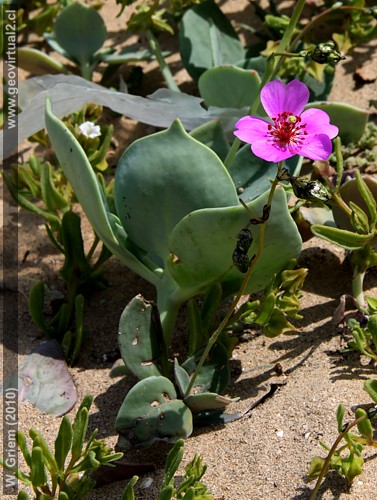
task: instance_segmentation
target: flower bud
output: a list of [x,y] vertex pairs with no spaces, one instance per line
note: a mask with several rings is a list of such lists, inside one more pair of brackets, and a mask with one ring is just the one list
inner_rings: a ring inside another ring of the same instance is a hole
[[297,198],[304,199],[304,200],[318,202],[318,201],[326,203],[331,199],[331,196],[325,187],[319,181],[315,180],[309,180],[302,178],[295,177],[291,177],[290,180],[293,190]]
[[306,56],[312,60],[320,64],[324,64],[328,63],[334,65],[345,58],[335,47],[334,42],[331,41],[318,44],[313,50],[308,50]]

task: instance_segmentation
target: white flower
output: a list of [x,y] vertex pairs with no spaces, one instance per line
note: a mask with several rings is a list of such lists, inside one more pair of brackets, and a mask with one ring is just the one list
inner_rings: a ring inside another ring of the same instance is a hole
[[90,138],[92,139],[101,135],[100,127],[99,125],[95,125],[94,123],[90,121],[86,121],[79,126],[80,131],[85,137]]

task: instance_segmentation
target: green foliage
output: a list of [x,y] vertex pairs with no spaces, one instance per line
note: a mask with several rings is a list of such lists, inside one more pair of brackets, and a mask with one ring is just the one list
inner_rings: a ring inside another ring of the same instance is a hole
[[[150,59],[154,56],[148,51],[137,51],[129,48],[113,57],[114,48],[102,48],[107,36],[107,30],[103,19],[96,9],[101,2],[92,2],[93,6],[86,3],[69,0],[60,0],[48,6],[45,1],[30,1],[26,11],[20,8],[21,17],[36,8],[43,8],[43,11],[21,25],[21,29],[28,25],[34,28],[37,34],[42,35],[51,47],[53,49],[77,66],[82,76],[91,81],[95,68],[102,62],[109,64],[121,64],[136,60]],[[56,73],[71,74],[71,68],[57,61],[46,53],[34,48],[23,47],[18,50],[18,62],[21,67],[35,74]]]
[[186,11],[181,22],[179,34],[180,51],[184,66],[193,79],[197,81],[205,70],[218,66],[228,64],[235,64],[244,58],[244,50],[240,41],[234,29],[227,18],[213,1],[209,0],[194,6]]
[[[368,304],[363,292],[363,281],[365,274],[368,269],[377,265],[377,254],[376,250],[377,234],[377,183],[373,177],[361,174],[356,168],[354,178],[342,184],[344,165],[340,139],[337,137],[335,150],[336,164],[336,179],[326,163],[318,162],[312,176],[315,180],[306,181],[307,185],[313,183],[315,193],[322,193],[326,195],[313,197],[311,192],[305,189],[295,190],[294,182],[298,180],[291,177],[291,182],[296,195],[302,199],[307,206],[315,202],[314,207],[318,207],[318,203],[333,211],[330,218],[328,209],[316,213],[323,217],[325,224],[317,218],[316,223],[310,225],[311,232],[315,235],[350,251],[349,259],[355,270],[352,283],[354,299],[359,310],[365,314],[373,313],[374,308]],[[351,344],[359,350],[365,347],[365,342],[369,343],[361,334],[362,330],[353,328],[356,343]],[[310,216],[305,219],[310,222]],[[300,201],[298,206],[304,202]]]
[[[94,252],[99,243],[98,237],[94,234],[94,242],[87,254],[84,250],[84,245],[81,229],[80,217],[72,211],[76,198],[70,185],[59,164],[55,165],[47,161],[43,161],[32,155],[27,163],[13,166],[9,172],[4,171],[3,176],[9,190],[16,202],[24,209],[35,213],[45,219],[47,234],[57,251],[64,255],[64,264],[59,272],[66,285],[65,297],[54,302],[52,319],[47,320],[44,311],[48,288],[41,282],[37,282],[30,291],[29,306],[31,316],[36,325],[50,338],[57,339],[62,346],[67,360],[72,364],[76,361],[86,334],[83,329],[83,296],[106,287],[106,282],[102,276],[100,267],[112,255],[103,244],[99,256],[93,259]],[[79,126],[87,119],[98,119],[102,112],[102,107],[89,106],[66,119],[67,126],[75,135],[85,149],[93,168],[103,170],[107,168],[106,156],[112,135],[113,126],[105,127],[103,136],[92,139],[84,136],[79,131]],[[112,183],[106,186],[103,177],[99,175],[98,177],[104,197],[112,204]],[[32,138],[46,147],[49,143],[48,135],[42,132]]]
[[243,304],[239,310],[232,318],[229,328],[231,329],[234,322],[241,321],[247,323],[254,323],[261,326],[263,334],[268,337],[274,337],[297,329],[287,318],[298,319],[302,319],[302,316],[298,314],[300,309],[300,305],[299,301],[303,284],[308,270],[303,268],[294,270],[295,262],[293,260],[290,266],[272,279],[268,286],[264,290],[262,299]]
[[[176,480],[175,476],[184,455],[184,440],[179,438],[175,443],[168,455],[165,466],[164,476],[159,495],[158,500],[181,500],[185,499],[208,500],[214,500],[214,496],[209,491],[207,487],[201,480],[207,469],[207,465],[203,464],[202,456],[195,455],[185,468],[185,473],[178,487],[175,487]],[[122,500],[135,500],[133,488],[138,479],[135,475],[128,484],[122,496]]]
[[[337,412],[338,431],[339,435],[331,449],[322,442],[320,443],[328,453],[326,459],[319,457],[315,457],[311,462],[308,473],[308,479],[317,479],[316,485],[312,493],[311,498],[315,498],[317,492],[323,479],[329,470],[335,470],[345,479],[349,487],[356,477],[362,473],[362,468],[364,461],[362,454],[366,446],[377,447],[377,441],[374,440],[373,429],[371,420],[376,414],[376,407],[370,407],[368,410],[358,407],[355,412],[355,418],[352,422],[344,424],[343,421],[345,410],[344,405],[339,405]],[[364,386],[365,389],[376,382],[368,380]],[[353,427],[357,427],[359,435],[350,432]]]
[[355,350],[368,357],[375,362],[377,361],[377,314],[374,314],[369,317],[367,324],[363,327],[361,327],[360,323],[353,319],[350,319],[348,323],[348,329],[354,338],[347,343],[349,349]]
[[[42,498],[46,500],[59,499],[81,499],[91,491],[95,485],[95,480],[91,478],[92,473],[102,465],[112,466],[112,462],[121,458],[124,453],[114,453],[103,441],[96,439],[97,429],[92,433],[85,443],[88,424],[88,414],[93,398],[87,395],[82,402],[72,424],[68,416],[63,417],[54,446],[53,452],[43,437],[36,429],[30,429],[29,436],[32,442],[31,449],[28,445],[26,437],[22,431],[17,431],[17,443],[30,472],[26,473],[15,467],[9,467],[0,459],[1,465],[9,470],[26,486],[32,487],[35,495],[34,499]],[[18,499],[29,498],[26,492],[19,492]]]
[[116,430],[132,445],[138,444],[149,445],[158,439],[173,442],[182,437],[188,437],[192,431],[192,416],[191,412],[184,402],[178,399],[174,386],[170,380],[161,376],[150,376],[137,382],[126,396],[118,413],[115,424]]

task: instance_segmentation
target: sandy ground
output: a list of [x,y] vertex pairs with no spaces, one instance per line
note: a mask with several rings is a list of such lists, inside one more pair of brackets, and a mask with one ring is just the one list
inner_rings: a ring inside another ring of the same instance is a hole
[[[305,243],[299,263],[309,269],[302,300],[303,319],[298,332],[268,340],[255,331],[246,331],[231,360],[233,377],[227,393],[233,397],[238,396],[240,400],[229,407],[229,412],[242,411],[262,395],[275,376],[270,367],[281,362],[284,373],[280,378],[284,383],[273,395],[244,418],[228,425],[196,429],[185,445],[184,465],[198,452],[209,466],[204,481],[217,498],[246,500],[307,499],[314,484],[306,481],[307,466],[313,457],[322,454],[320,439],[331,445],[337,434],[335,414],[338,404],[343,403],[346,408],[346,421],[352,418],[351,406],[370,401],[362,388],[364,380],[375,375],[376,369],[354,354],[341,354],[345,341],[341,333],[335,329],[332,320],[340,295],[351,292],[351,269],[342,250],[315,238]],[[121,311],[132,297],[141,292],[149,300],[156,296],[152,287],[113,258],[105,264],[104,272],[111,285],[108,289],[91,297],[87,303],[85,322],[90,334],[77,366],[71,370],[80,398],[91,393],[95,399],[90,414],[90,429],[96,428],[109,445],[116,446],[117,436],[113,428],[116,415],[123,399],[134,381],[126,379],[109,379],[109,371],[117,344],[117,326]],[[40,219],[22,211],[8,220],[18,232],[19,283],[8,283],[3,293],[17,295],[19,324],[19,361],[42,341],[27,312],[27,298],[30,288],[37,279],[42,279],[58,290],[62,283],[56,274],[63,261],[49,243]],[[376,81],[363,85],[354,81],[354,71],[376,52],[362,46],[357,59],[349,59],[338,67],[331,98],[368,108],[370,99],[377,98]],[[348,491],[344,481],[334,473],[329,474],[321,489],[321,499],[377,500],[377,455],[372,451],[367,451],[363,473]],[[157,472],[149,475],[154,481],[149,489],[137,488],[137,499],[153,499],[157,496],[168,446],[159,442],[148,450],[133,450],[125,455],[129,461],[153,461],[157,466]],[[61,420],[35,410],[30,404],[21,404],[19,410],[20,429],[26,432],[31,426],[40,430],[52,444]],[[119,32],[124,22],[114,18],[114,6],[111,1],[101,12],[110,28],[111,38],[124,41]],[[119,482],[92,492],[89,497],[96,500],[120,498],[126,482]],[[122,118],[118,134],[120,142],[129,141],[146,129]],[[247,1],[229,1],[224,3],[224,10],[233,14],[235,19],[251,15]],[[370,295],[377,295],[377,269],[367,275],[365,287]],[[158,71],[151,65],[146,85],[159,85]],[[185,335],[183,314],[177,326],[177,335]],[[179,70],[177,80],[180,84],[188,79],[185,70]],[[172,62],[178,61],[177,55],[172,55]],[[84,234],[91,234],[85,225]]]

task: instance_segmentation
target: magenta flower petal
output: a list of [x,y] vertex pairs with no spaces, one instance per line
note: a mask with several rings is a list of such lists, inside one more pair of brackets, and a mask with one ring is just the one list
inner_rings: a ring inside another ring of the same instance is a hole
[[261,101],[267,113],[271,119],[271,122],[255,117],[247,116],[240,119],[236,124],[236,129],[234,133],[238,138],[251,145],[251,149],[255,155],[267,161],[274,162],[279,162],[298,154],[314,160],[324,160],[328,158],[332,150],[331,139],[338,135],[338,128],[330,123],[330,118],[324,111],[316,109],[303,110],[309,99],[309,91],[305,84],[295,79],[286,86],[280,81],[276,80],[265,85],[261,92]]
[[263,87],[261,91],[261,102],[267,114],[271,118],[276,116],[280,113],[284,111],[285,95],[285,87],[283,83],[279,80],[275,80],[270,82]]
[[267,144],[266,141],[257,141],[252,144],[251,148],[255,156],[259,157],[266,161],[271,162],[277,162],[282,161],[291,157],[295,154],[300,154],[299,152],[293,153],[291,151],[287,146],[281,147],[277,145],[273,144]]
[[234,133],[239,139],[250,144],[255,141],[261,140],[266,141],[268,130],[269,122],[260,118],[248,116],[245,116],[238,121],[235,125],[236,130]]
[[306,123],[306,131],[310,134],[316,135],[317,134],[324,134],[329,135],[330,139],[335,138],[338,133],[338,128],[335,126],[330,124],[330,120],[329,115],[325,112],[319,109],[312,108],[302,112],[301,117],[302,121]]
[[326,160],[330,155],[332,151],[332,144],[330,139],[328,135],[323,134],[319,134],[314,136],[309,136],[306,142],[302,146],[300,150],[299,154],[313,160]]
[[265,85],[261,92],[261,101],[264,108],[268,115],[273,119],[283,112],[287,112],[293,115],[300,115],[309,99],[309,92],[306,85],[297,80],[292,80],[286,87],[280,80],[275,80]]
[[285,107],[284,111],[289,112],[293,115],[299,115],[303,112],[304,108],[308,102],[310,94],[307,86],[298,80],[294,80],[287,84],[285,91]]

